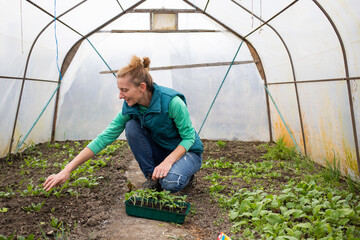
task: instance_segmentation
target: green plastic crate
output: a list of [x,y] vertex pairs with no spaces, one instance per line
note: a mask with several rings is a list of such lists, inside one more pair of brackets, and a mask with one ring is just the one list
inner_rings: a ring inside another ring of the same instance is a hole
[[[135,198],[131,198],[125,201],[126,210],[126,213],[131,216],[133,216],[151,219],[169,222],[172,222],[180,224],[184,222],[186,216],[189,212],[191,204],[189,203],[185,203],[186,208],[186,212],[184,213],[171,212],[143,206],[135,205],[131,201]],[[154,200],[150,199],[149,198],[149,202]],[[141,198],[136,198],[139,199]]]

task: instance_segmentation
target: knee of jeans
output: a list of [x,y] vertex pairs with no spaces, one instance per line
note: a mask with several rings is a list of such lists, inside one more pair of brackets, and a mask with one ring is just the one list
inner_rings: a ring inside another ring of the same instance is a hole
[[172,193],[178,192],[184,188],[184,179],[182,175],[177,173],[173,172],[170,171],[165,178],[161,179],[160,181],[161,187],[167,191],[169,191]]
[[126,138],[130,137],[135,135],[138,130],[140,126],[140,123],[136,120],[132,119],[128,121],[125,126],[125,134]]

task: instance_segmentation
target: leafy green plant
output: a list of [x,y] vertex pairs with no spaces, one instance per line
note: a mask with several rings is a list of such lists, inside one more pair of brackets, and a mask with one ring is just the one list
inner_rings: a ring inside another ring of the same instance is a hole
[[30,182],[23,191],[19,190],[15,190],[17,191],[21,194],[19,195],[23,197],[28,196],[36,196],[43,195],[47,197],[51,194],[51,191],[47,192],[43,190],[42,185],[42,184],[33,186],[33,184],[31,180]]
[[[221,169],[226,168],[231,168],[236,167],[230,162],[228,160],[227,162],[225,157],[221,157],[218,159],[213,159],[211,158],[206,160],[202,166],[202,168],[217,168]],[[234,164],[239,164],[237,163],[236,163]]]
[[12,234],[8,237],[7,237],[4,235],[0,234],[0,240],[13,240],[15,236],[15,232]]
[[282,137],[277,141],[275,146],[263,145],[267,150],[267,153],[263,155],[262,159],[263,158],[264,158],[268,160],[274,159],[272,160],[289,160],[293,159],[293,160],[301,158],[301,157],[296,151],[295,147],[287,147]]
[[114,144],[109,145],[98,154],[100,155],[114,155],[116,151],[120,148],[125,144],[125,142],[117,141],[113,143]]
[[266,193],[261,190],[251,191],[244,189],[240,189],[229,194],[228,197],[222,197],[220,202],[223,207],[229,209],[229,218],[233,222],[232,231],[235,233],[247,226],[254,230],[251,234],[258,234],[267,239],[281,237],[284,239],[316,238],[317,239],[327,237],[340,238],[344,237],[351,238],[355,236],[359,236],[360,232],[358,227],[360,223],[357,207],[353,207],[358,202],[359,198],[354,199],[353,195],[344,193],[337,190],[316,185],[314,181],[308,182],[303,181],[297,184],[291,182],[287,185],[280,195],[274,195]]
[[99,184],[98,180],[105,178],[101,176],[100,177],[92,176],[94,175],[90,175],[87,177],[81,177],[74,181],[71,185],[76,187],[79,186],[90,188],[92,188],[98,185]]
[[58,221],[60,220],[54,217],[53,216],[49,222],[51,226],[52,227],[57,229],[60,228],[61,224],[62,226],[62,221]]
[[39,212],[43,206],[45,202],[44,200],[42,203],[34,204],[36,203],[31,203],[31,205],[26,206],[22,207],[23,210],[29,213],[29,212],[34,211]]
[[8,212],[8,208],[3,207],[1,208],[0,209],[0,213],[4,213]]
[[216,144],[219,148],[223,148],[226,147],[226,142],[222,141],[223,140],[218,140],[216,143]]
[[11,186],[7,186],[6,188],[6,192],[2,191],[0,191],[0,198],[10,198],[16,195],[12,189]]
[[35,239],[35,236],[32,234],[31,233],[28,237],[20,236],[22,235],[17,236],[17,240],[31,240]]
[[352,193],[355,193],[360,194],[360,184],[357,182],[353,181],[350,175],[347,175],[346,180],[347,185],[349,189]]

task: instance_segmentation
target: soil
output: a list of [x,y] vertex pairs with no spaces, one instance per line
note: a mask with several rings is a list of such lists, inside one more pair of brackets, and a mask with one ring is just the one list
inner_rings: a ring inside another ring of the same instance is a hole
[[[71,159],[88,143],[84,141],[66,141],[68,142],[45,143],[30,147],[22,153],[7,159],[0,159],[0,193],[12,189],[15,195],[10,198],[0,197],[0,210],[6,208],[6,212],[0,213],[0,233],[8,237],[12,234],[26,236],[33,234],[38,238],[54,239],[55,235],[61,233],[66,234],[67,239],[196,239],[216,239],[221,232],[230,233],[231,224],[228,218],[228,213],[220,208],[209,192],[210,182],[203,177],[210,175],[216,171],[221,175],[226,173],[226,169],[203,168],[195,176],[194,184],[183,189],[179,194],[185,194],[192,207],[183,224],[179,225],[158,221],[127,216],[124,209],[124,194],[140,186],[145,179],[140,170],[126,142],[116,141],[122,146],[109,155],[95,156],[94,160],[107,158],[107,165],[99,168],[92,175],[96,177],[102,176],[104,178],[98,180],[99,185],[91,188],[77,187],[72,187],[79,195],[71,196],[68,192],[64,192],[62,196],[58,197],[51,195],[47,197],[43,194],[36,196],[20,196],[30,182],[35,186],[42,184],[46,177],[59,171],[60,167],[55,165],[67,159]],[[233,162],[251,163],[262,161],[261,156],[267,151],[259,146],[264,143],[255,142],[225,141],[226,145],[220,148],[216,141],[204,140],[204,147],[203,162],[213,159],[224,158],[228,161]],[[281,188],[289,179],[298,177],[294,174],[277,169],[283,175],[272,180],[272,185]],[[24,162],[29,156],[47,160],[46,168],[40,168],[36,166],[24,166]],[[236,185],[240,188],[252,188],[252,182],[237,179],[224,184]],[[44,202],[44,204],[40,211],[25,211],[23,207]],[[63,223],[63,229],[51,226],[50,221],[55,218]],[[267,186],[267,179],[262,179],[263,185]],[[71,148],[75,149],[75,152],[68,153]],[[223,194],[230,190],[224,189]]]

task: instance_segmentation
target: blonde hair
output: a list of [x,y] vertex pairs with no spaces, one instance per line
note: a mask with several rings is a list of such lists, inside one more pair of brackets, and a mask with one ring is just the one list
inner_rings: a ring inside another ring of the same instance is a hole
[[130,81],[137,86],[138,86],[143,82],[145,83],[148,91],[152,91],[153,89],[153,81],[151,76],[149,72],[150,60],[147,56],[142,58],[134,55],[131,59],[130,63],[126,66],[117,71],[117,78],[120,78],[125,76],[128,75],[130,76]]

